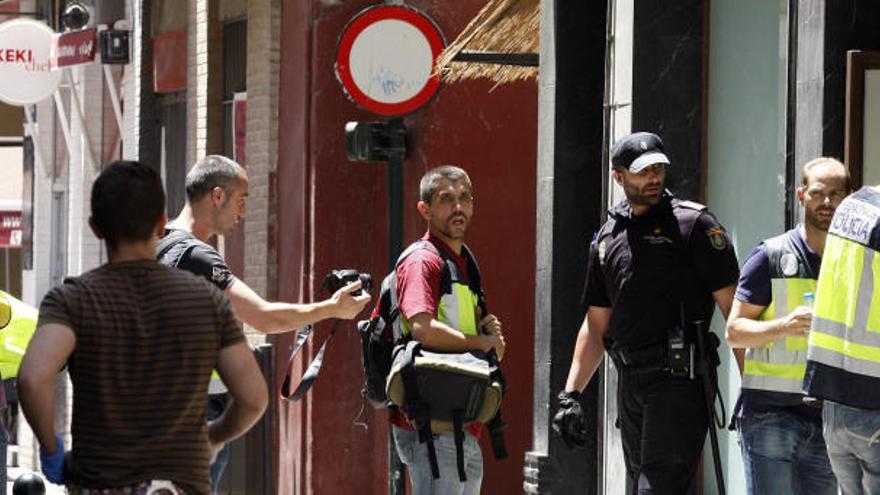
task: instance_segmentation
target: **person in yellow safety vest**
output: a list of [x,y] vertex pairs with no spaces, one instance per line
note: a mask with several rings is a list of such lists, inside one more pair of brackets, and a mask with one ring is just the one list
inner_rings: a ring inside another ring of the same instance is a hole
[[17,377],[21,361],[36,327],[37,315],[37,310],[3,291],[0,291],[0,337],[0,376],[5,380]]
[[[400,314],[411,337],[425,348],[439,352],[495,351],[500,361],[506,348],[501,321],[481,304],[480,292],[475,261],[464,243],[474,212],[474,190],[469,174],[459,166],[443,165],[429,170],[420,179],[418,211],[427,224],[427,231],[421,241],[433,244],[434,249],[416,248],[402,260],[395,269],[396,293]],[[434,433],[434,457],[419,434],[400,409],[391,408],[389,412],[394,448],[408,471],[412,494],[417,495],[478,495],[481,490],[483,474],[483,457],[478,441],[482,428],[481,422],[469,425],[463,439],[452,432]],[[444,281],[445,258],[452,260],[460,273]],[[439,478],[433,478],[433,467],[437,468]],[[466,480],[461,482],[460,471],[464,471]]]
[[[3,426],[0,424],[0,484],[3,488],[3,493],[5,493],[5,489],[7,482],[6,455],[8,444],[8,434]],[[10,300],[5,292],[0,291],[0,331],[6,328],[11,321],[12,315],[12,307]],[[5,396],[5,392],[2,386],[0,386],[0,393],[3,397],[3,406],[5,409],[6,403]],[[0,375],[0,385],[2,385],[2,375]]]
[[[0,291],[0,409],[4,409],[8,406],[3,380],[13,379],[17,376],[22,359],[29,342],[35,331],[37,316],[37,310],[3,291]],[[6,487],[7,480],[6,459],[9,436],[5,427],[0,423],[0,487]]]
[[773,494],[837,495],[837,485],[822,436],[821,411],[804,403],[802,389],[806,358],[806,341],[812,310],[804,304],[804,295],[814,296],[826,236],[834,211],[850,190],[849,175],[844,165],[835,159],[822,157],[806,163],[802,172],[803,182],[796,192],[798,200],[804,209],[804,223],[778,236],[762,241],[752,252],[744,263],[727,326],[727,341],[734,351],[741,366],[742,377],[741,408],[736,416],[745,469],[747,491],[750,495]]
[[804,393],[823,400],[823,431],[831,463],[843,494],[880,494],[880,375],[880,291],[875,289],[880,283],[880,206],[880,186],[864,187],[843,201],[835,213],[827,237],[808,343],[807,365],[804,382]]
[[0,470],[4,470],[0,477],[0,486],[5,486],[6,447],[9,439],[8,431],[15,431],[17,412],[17,378],[22,360],[29,343],[35,331],[38,314],[37,309],[17,299],[4,291],[0,291],[0,405],[0,409],[10,406],[12,407],[3,413],[4,421],[0,426]]

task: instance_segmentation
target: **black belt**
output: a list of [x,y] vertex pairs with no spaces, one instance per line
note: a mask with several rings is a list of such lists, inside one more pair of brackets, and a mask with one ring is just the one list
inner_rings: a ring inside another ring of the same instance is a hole
[[667,349],[664,344],[658,344],[652,346],[630,349],[623,348],[615,345],[608,348],[607,352],[619,369],[633,372],[639,370],[649,371],[666,369],[668,364]]

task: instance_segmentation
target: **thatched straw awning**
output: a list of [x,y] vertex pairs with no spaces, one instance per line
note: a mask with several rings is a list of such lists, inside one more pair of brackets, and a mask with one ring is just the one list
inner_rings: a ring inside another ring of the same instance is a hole
[[537,76],[540,29],[540,0],[490,0],[457,38],[439,57],[437,69],[442,74],[444,82],[452,82],[480,78],[488,78],[500,84]]

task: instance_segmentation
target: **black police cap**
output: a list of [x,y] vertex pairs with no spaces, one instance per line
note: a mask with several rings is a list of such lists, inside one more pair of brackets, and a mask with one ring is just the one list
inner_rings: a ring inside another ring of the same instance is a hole
[[665,154],[662,140],[655,134],[647,132],[637,132],[624,137],[614,143],[611,152],[611,162],[613,168],[625,168],[633,173],[637,173],[649,166],[656,164],[668,165],[670,162]]

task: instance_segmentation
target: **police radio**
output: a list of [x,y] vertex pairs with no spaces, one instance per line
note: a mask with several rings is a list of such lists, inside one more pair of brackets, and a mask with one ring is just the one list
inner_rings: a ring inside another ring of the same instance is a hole
[[694,358],[695,356],[693,344],[687,343],[685,337],[685,331],[679,326],[675,326],[670,329],[667,341],[667,365],[671,374],[677,377],[687,377],[694,380]]

